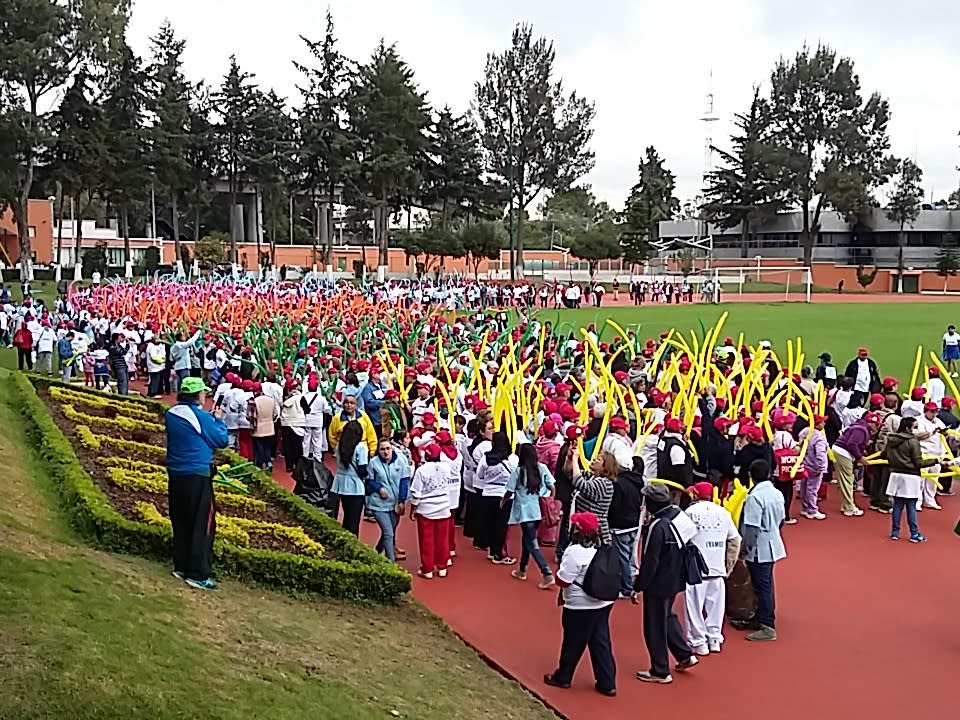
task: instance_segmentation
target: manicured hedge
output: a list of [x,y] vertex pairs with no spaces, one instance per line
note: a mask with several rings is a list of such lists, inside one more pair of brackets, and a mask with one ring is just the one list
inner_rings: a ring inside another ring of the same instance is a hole
[[[339,524],[280,486],[264,473],[256,472],[249,480],[267,500],[288,511],[300,524],[314,535],[337,560],[322,560],[280,552],[237,547],[218,540],[215,545],[217,571],[245,580],[292,592],[314,592],[327,596],[353,600],[381,602],[393,600],[411,589],[410,575],[344,530]],[[71,444],[54,422],[35,389],[59,384],[47,378],[11,373],[10,381],[30,434],[38,451],[57,482],[64,506],[72,525],[89,541],[106,550],[165,560],[171,557],[169,529],[127,519],[120,515],[82,466]],[[162,403],[131,397],[128,401],[163,410]],[[223,460],[235,464],[244,461],[232,451],[224,451]],[[70,385],[72,390],[85,391],[82,387]]]

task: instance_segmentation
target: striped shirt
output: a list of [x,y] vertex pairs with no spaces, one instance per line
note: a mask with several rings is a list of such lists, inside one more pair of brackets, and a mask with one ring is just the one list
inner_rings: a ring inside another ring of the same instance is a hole
[[614,492],[614,484],[612,480],[587,472],[574,476],[573,481],[575,512],[591,512],[595,514],[599,521],[601,536],[606,544],[612,541],[608,515]]

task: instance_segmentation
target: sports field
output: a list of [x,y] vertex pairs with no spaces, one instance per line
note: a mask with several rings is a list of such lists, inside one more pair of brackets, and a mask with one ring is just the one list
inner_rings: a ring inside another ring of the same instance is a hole
[[815,366],[820,353],[829,352],[840,373],[861,346],[867,346],[883,374],[898,377],[905,384],[909,381],[918,344],[924,346],[924,359],[929,363],[928,350],[940,351],[941,339],[948,324],[960,324],[960,303],[939,301],[926,303],[738,303],[718,306],[698,305],[651,305],[639,307],[608,307],[539,311],[540,320],[549,320],[565,332],[594,323],[604,339],[610,340],[617,332],[604,321],[609,318],[626,329],[637,324],[641,326],[638,334],[641,339],[656,338],[665,330],[675,328],[686,334],[713,326],[724,312],[729,313],[720,337],[731,336],[736,340],[740,332],[744,332],[744,341],[753,346],[761,340],[769,340],[778,354],[786,352],[786,340],[802,337],[806,363]]

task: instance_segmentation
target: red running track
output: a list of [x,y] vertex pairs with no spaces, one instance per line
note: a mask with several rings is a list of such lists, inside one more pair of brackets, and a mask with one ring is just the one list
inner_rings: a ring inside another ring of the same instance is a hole
[[[595,693],[589,659],[585,654],[570,690],[545,687],[541,676],[555,668],[560,644],[560,615],[555,591],[538,591],[533,563],[526,583],[512,579],[509,567],[493,566],[458,533],[458,555],[447,579],[417,579],[417,546],[415,525],[405,518],[399,526],[399,542],[409,558],[401,564],[414,575],[412,594],[493,665],[526,687],[562,716],[574,720],[634,720],[642,713],[693,713],[707,720],[747,720],[767,716],[783,720],[837,719],[890,720],[953,720],[958,717],[957,700],[951,689],[960,656],[960,626],[957,615],[960,575],[957,571],[960,540],[953,532],[960,509],[960,498],[941,497],[942,511],[924,510],[919,516],[921,530],[930,540],[921,545],[889,540],[889,516],[868,511],[860,519],[841,516],[837,487],[831,486],[823,508],[829,517],[823,522],[804,520],[783,530],[788,556],[776,569],[777,626],[780,637],[775,643],[754,645],[744,640],[743,634],[727,626],[723,653],[704,658],[690,673],[675,673],[672,686],[648,685],[633,679],[636,670],[650,667],[643,640],[640,607],[619,600],[612,615],[613,645],[618,668],[618,697],[608,699]],[[373,545],[380,534],[375,524],[363,522],[360,538]],[[292,488],[291,477],[278,467],[273,476],[283,486]],[[858,495],[859,506],[867,508],[867,498]],[[510,549],[519,552],[513,537]]]
[[[882,720],[909,717],[938,720],[958,717],[957,704],[948,691],[960,656],[960,629],[955,608],[960,595],[960,576],[955,569],[960,540],[952,531],[960,502],[942,497],[943,511],[924,510],[920,515],[921,530],[931,539],[923,546],[889,540],[889,516],[869,512],[859,519],[841,516],[836,486],[824,505],[827,521],[804,521],[783,531],[789,555],[775,570],[779,641],[758,646],[745,641],[743,633],[726,627],[723,653],[701,659],[701,664],[688,673],[675,673],[672,686],[647,685],[633,679],[636,670],[650,667],[641,631],[641,609],[626,600],[619,601],[612,616],[614,650],[618,667],[618,697],[610,699],[594,693],[589,658],[584,655],[571,690],[545,687],[541,676],[555,668],[560,642],[560,615],[555,592],[537,590],[537,570],[532,563],[526,583],[512,579],[509,567],[493,566],[458,533],[458,555],[447,579],[423,580],[414,576],[413,594],[492,664],[536,694],[561,715],[571,719],[635,720],[639,712],[682,712],[696,703],[696,714],[712,720],[740,720],[768,715],[783,720],[808,720],[813,717]],[[400,544],[409,554],[403,566],[416,575],[416,526],[405,519],[399,529]],[[380,534],[375,524],[364,522],[361,538],[373,545]],[[277,470],[277,481],[290,486],[289,476]],[[511,551],[520,552],[511,538]]]

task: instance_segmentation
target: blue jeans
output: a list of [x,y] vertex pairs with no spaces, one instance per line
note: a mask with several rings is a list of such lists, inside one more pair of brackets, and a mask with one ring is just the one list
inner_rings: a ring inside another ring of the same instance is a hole
[[920,535],[917,517],[917,499],[898,497],[894,497],[893,502],[891,536],[899,536],[903,509],[906,508],[907,520],[911,536]]
[[774,562],[754,562],[748,561],[747,564],[756,596],[758,605],[756,616],[757,621],[762,625],[771,628],[775,628],[775,605],[773,572]]
[[115,369],[115,373],[117,384],[117,393],[123,395],[128,394],[128,388],[129,378],[127,368],[124,367]]
[[525,572],[531,556],[533,557],[541,572],[545,576],[552,574],[552,572],[540,549],[537,537],[537,533],[541,520],[520,523],[522,547],[521,556],[519,562],[519,569],[521,573]]
[[395,511],[373,510],[372,514],[380,528],[381,532],[381,536],[376,548],[377,552],[383,552],[386,557],[391,561],[395,561],[395,531],[399,518]]
[[633,591],[634,577],[636,570],[636,547],[637,529],[625,532],[613,533],[613,539],[618,551],[620,563],[620,592],[625,595],[632,595]]

